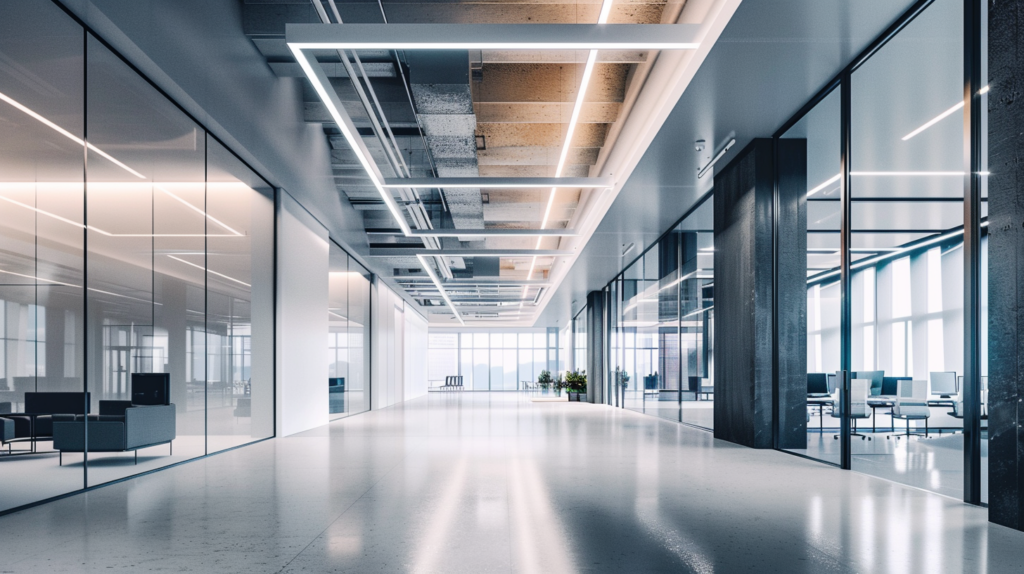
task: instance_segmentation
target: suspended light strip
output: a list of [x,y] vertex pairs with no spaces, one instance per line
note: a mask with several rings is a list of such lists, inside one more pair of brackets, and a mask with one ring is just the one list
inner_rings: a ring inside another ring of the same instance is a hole
[[77,145],[85,145],[88,149],[105,158],[135,176],[141,179],[146,179],[146,177],[95,146],[86,142],[44,117],[4,94],[0,92],[0,100],[4,101],[47,126],[75,142]]
[[449,308],[461,325],[465,326],[465,322],[446,292],[440,280],[437,276],[432,267],[428,263],[423,255],[417,253],[417,258],[421,265],[432,281]]
[[313,67],[301,46],[294,44],[288,44],[294,56],[336,124],[384,202],[401,229],[404,235],[410,235],[411,229],[406,221],[390,191],[383,187],[383,178],[379,173],[372,158],[368,157],[368,153],[350,118],[340,110],[341,104],[335,91],[326,89],[330,85],[319,65]]
[[[572,110],[566,135],[556,168],[555,177],[560,177],[564,168],[581,111],[591,76],[596,63],[598,50],[591,49],[588,55],[577,96]],[[552,186],[541,225],[541,229],[545,228],[548,222],[557,190],[558,189]],[[601,11],[599,15],[598,24],[607,24],[613,0],[603,0]],[[527,280],[531,279],[535,268],[537,258],[534,256],[527,276]],[[543,238],[538,236],[535,249],[540,249]]]

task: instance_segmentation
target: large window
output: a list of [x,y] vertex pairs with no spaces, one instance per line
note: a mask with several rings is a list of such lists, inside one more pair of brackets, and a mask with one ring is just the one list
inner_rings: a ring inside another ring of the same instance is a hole
[[429,359],[428,366],[428,384],[432,387],[443,385],[447,376],[462,376],[464,389],[482,391],[509,391],[524,390],[527,383],[535,382],[542,370],[551,370],[553,377],[558,369],[556,362],[558,341],[557,331],[531,329],[514,332],[461,332],[436,330],[428,334]]
[[273,435],[273,189],[103,44],[49,2],[18,2],[5,6],[0,31],[0,123],[0,431],[4,445],[0,470],[0,511],[120,478]]

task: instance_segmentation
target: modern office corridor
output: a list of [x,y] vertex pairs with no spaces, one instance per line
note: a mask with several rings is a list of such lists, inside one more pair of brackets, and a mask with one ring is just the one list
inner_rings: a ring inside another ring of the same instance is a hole
[[2,572],[142,572],[158,570],[250,572],[1021,572],[1024,534],[986,522],[987,510],[857,473],[842,471],[778,451],[754,450],[713,440],[710,433],[629,411],[579,403],[533,403],[522,393],[439,393],[347,419],[295,436],[273,439],[0,518]]

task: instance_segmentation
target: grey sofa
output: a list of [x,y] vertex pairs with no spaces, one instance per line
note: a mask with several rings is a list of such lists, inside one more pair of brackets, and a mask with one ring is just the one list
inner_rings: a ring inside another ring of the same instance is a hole
[[[138,449],[163,444],[170,444],[176,437],[176,413],[174,404],[148,406],[132,405],[130,401],[99,401],[100,415],[88,415],[88,451],[93,452],[121,452],[136,451],[136,463]],[[62,452],[84,452],[86,431],[82,415],[55,415],[53,422],[53,437],[54,449]]]

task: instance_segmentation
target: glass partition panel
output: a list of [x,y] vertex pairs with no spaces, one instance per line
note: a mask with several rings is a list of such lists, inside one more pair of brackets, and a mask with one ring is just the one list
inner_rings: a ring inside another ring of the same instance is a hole
[[786,450],[839,465],[841,461],[840,418],[839,402],[841,389],[836,375],[840,367],[840,274],[841,176],[840,91],[836,89],[831,92],[781,137],[785,140],[803,140],[806,144],[806,215],[807,389],[806,444],[785,445]]
[[852,151],[852,243],[850,251],[852,290],[852,417],[854,425],[852,468],[958,498],[963,497],[963,459],[962,410],[957,379],[963,374],[964,345],[963,293],[963,112],[963,3],[955,0],[937,0],[851,75]]
[[351,406],[346,410],[350,414],[369,411],[370,406],[370,385],[369,358],[370,348],[368,342],[370,338],[370,273],[350,256],[348,264],[348,337],[349,379],[346,383],[346,403]]
[[[72,417],[85,411],[84,366],[84,193],[83,30],[50,2],[7,2],[0,20],[0,142],[0,486],[0,511],[83,488],[82,450],[68,456],[68,468],[60,467],[52,436],[54,415],[68,414],[73,421],[62,423],[64,435],[82,435],[85,423]],[[67,407],[57,407],[57,393],[71,393]]]
[[206,265],[207,299],[207,356],[208,452],[214,452],[273,435],[274,380],[273,375],[273,261],[274,220],[273,189],[215,140],[208,137],[207,225],[208,229]]
[[329,247],[328,336],[328,393],[329,413],[332,419],[346,415],[346,391],[350,382],[349,336],[348,276],[349,257],[342,249],[332,242]]
[[714,421],[714,401],[713,358],[711,323],[713,319],[714,259],[713,200],[710,196],[679,224],[675,230],[680,242],[679,298],[681,359],[682,363],[681,382],[684,390],[681,394],[681,422],[712,430]]
[[186,352],[189,334],[202,333],[206,312],[204,301],[205,211],[205,135],[200,128],[91,34],[88,38],[87,120],[89,128],[87,194],[89,374],[87,378],[93,411],[105,418],[89,422],[89,485],[99,484],[206,453],[203,371],[191,373],[201,383],[197,386],[188,384]]

